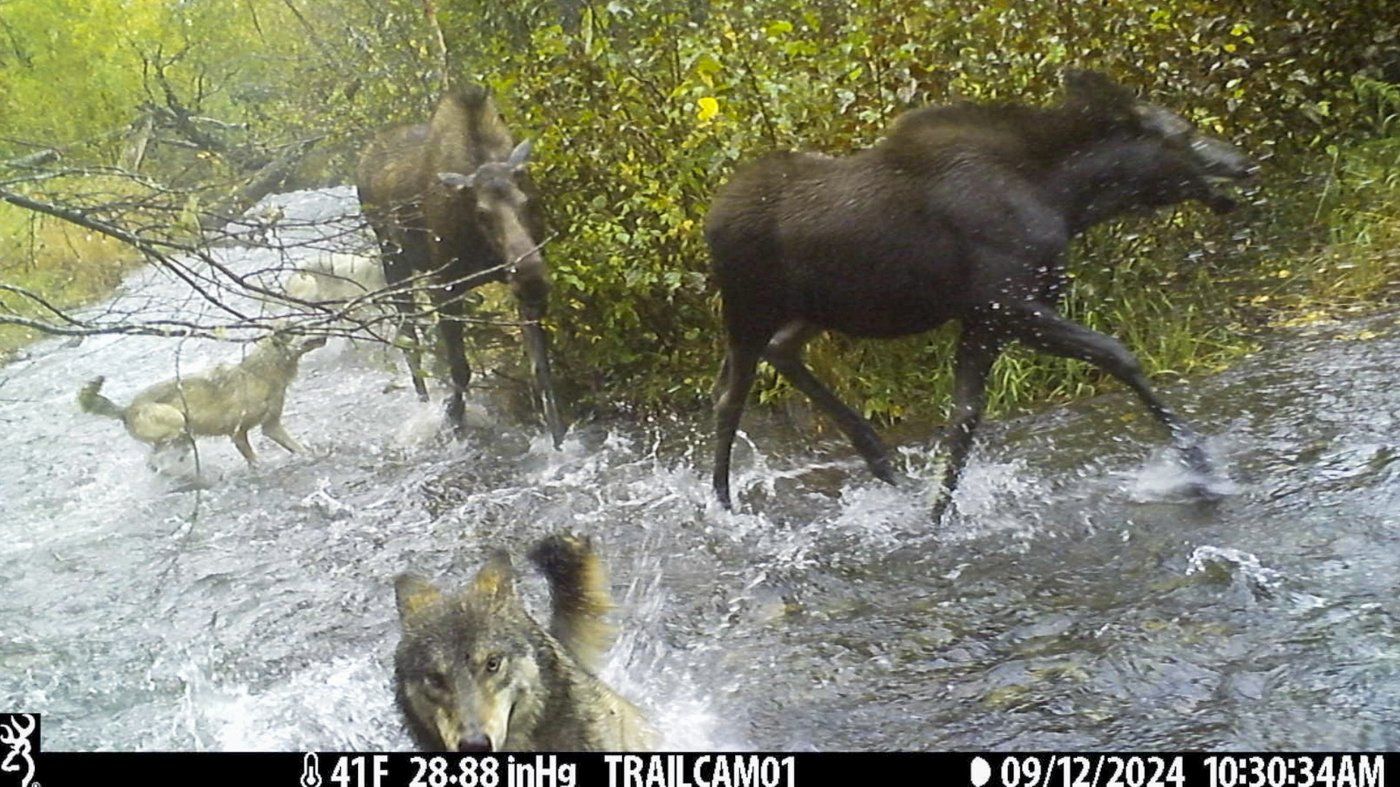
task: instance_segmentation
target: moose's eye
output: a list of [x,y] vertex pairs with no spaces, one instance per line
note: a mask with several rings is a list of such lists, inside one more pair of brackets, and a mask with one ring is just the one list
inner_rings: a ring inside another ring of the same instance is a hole
[[485,671],[489,674],[493,674],[499,671],[501,664],[501,658],[493,655],[487,658],[484,665]]

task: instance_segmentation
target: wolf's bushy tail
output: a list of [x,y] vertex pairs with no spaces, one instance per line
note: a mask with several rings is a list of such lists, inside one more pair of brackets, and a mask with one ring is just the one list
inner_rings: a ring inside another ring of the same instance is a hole
[[100,394],[100,390],[105,381],[105,377],[97,377],[83,386],[78,395],[78,403],[84,412],[111,417],[118,419],[124,419],[124,410],[109,399]]
[[530,551],[529,558],[545,576],[549,584],[552,600],[551,634],[572,653],[584,668],[596,673],[615,641],[618,631],[607,618],[614,605],[605,566],[588,538],[562,533],[546,537]]

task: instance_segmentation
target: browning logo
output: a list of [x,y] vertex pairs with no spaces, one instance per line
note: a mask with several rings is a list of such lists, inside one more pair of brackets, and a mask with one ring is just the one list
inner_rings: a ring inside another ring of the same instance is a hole
[[34,781],[35,771],[34,756],[39,753],[39,714],[10,714],[0,714],[0,753],[4,754],[0,764],[0,785],[7,787],[14,785],[21,787],[39,787],[39,783]]

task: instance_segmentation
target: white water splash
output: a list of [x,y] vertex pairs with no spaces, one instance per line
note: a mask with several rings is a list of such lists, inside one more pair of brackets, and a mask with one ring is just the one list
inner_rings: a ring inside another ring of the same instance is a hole
[[1213,469],[1210,473],[1204,474],[1191,469],[1183,461],[1179,450],[1168,446],[1156,449],[1142,466],[1126,474],[1126,490],[1129,499],[1137,503],[1188,502],[1205,498],[1221,498],[1239,494],[1240,486],[1229,477],[1225,468],[1227,457],[1216,439],[1210,439],[1202,446]]
[[1203,545],[1194,550],[1188,560],[1187,575],[1221,572],[1227,575],[1232,583],[1247,588],[1253,595],[1262,596],[1272,595],[1281,584],[1283,576],[1281,572],[1264,566],[1255,554],[1234,548]]

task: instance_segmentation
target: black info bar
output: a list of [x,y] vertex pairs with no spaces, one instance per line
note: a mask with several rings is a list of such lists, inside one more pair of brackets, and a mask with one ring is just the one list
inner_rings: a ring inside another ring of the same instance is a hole
[[11,748],[0,772],[0,787],[57,787],[125,781],[142,784],[194,784],[213,779],[223,783],[315,787],[820,787],[827,784],[851,787],[937,783],[973,787],[1387,787],[1387,775],[1397,768],[1396,754],[1348,752],[1276,753],[1124,753],[1111,752],[933,753],[802,752],[798,753],[514,753],[466,754],[310,752],[292,753],[87,753],[39,752],[32,746]]

